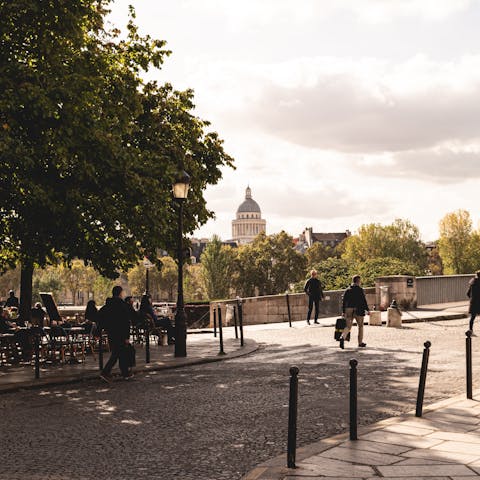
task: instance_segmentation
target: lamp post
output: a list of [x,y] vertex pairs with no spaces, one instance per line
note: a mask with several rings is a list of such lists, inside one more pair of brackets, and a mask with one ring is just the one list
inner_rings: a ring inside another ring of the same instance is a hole
[[145,294],[148,295],[149,293],[149,271],[154,265],[151,261],[146,258],[144,258],[144,262],[143,263],[146,270],[145,285]]
[[187,197],[190,183],[190,177],[185,171],[181,171],[177,179],[173,185],[173,195],[178,204],[178,222],[177,245],[178,278],[177,302],[175,320],[175,357],[187,357],[186,340],[186,316],[184,307],[183,286],[183,205]]

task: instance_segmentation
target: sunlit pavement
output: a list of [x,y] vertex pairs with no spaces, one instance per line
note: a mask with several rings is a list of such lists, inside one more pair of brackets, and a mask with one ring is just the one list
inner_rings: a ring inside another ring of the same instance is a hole
[[[74,385],[0,395],[2,426],[0,433],[2,465],[0,478],[11,479],[142,479],[146,478],[165,479],[181,478],[186,480],[239,479],[257,465],[284,452],[286,444],[289,367],[294,363],[300,368],[298,442],[300,447],[346,431],[348,419],[348,362],[352,357],[359,361],[359,425],[366,425],[414,409],[423,342],[430,340],[432,344],[425,402],[429,404],[464,392],[465,342],[466,319],[447,321],[412,323],[399,330],[383,327],[365,327],[367,349],[355,348],[355,327],[350,344],[342,352],[333,338],[333,329],[329,327],[299,325],[294,328],[245,328],[246,336],[263,345],[255,354],[218,363],[137,375],[131,382],[119,382],[106,386],[95,380]],[[474,365],[480,354],[480,341],[473,338]],[[480,371],[474,368],[474,386],[480,386]],[[225,329],[225,336],[230,338],[234,329]]]

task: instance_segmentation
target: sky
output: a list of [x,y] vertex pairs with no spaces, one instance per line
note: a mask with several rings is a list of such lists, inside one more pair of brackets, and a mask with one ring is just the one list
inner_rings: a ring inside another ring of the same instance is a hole
[[206,189],[207,207],[215,212],[215,218],[199,229],[194,236],[231,238],[231,222],[249,184],[267,222],[267,234],[284,230],[295,236],[310,226],[315,232],[356,231],[363,223],[389,223],[396,218],[406,218],[417,224],[425,241],[437,239],[439,221],[446,213],[462,208],[470,211],[475,226],[479,226],[480,131],[480,0],[207,0],[115,0],[109,20],[121,29],[127,22],[128,5],[135,6],[140,32],[165,40],[172,53],[160,71],[151,72],[148,77],[170,82],[178,89],[194,88],[197,115],[212,122],[211,128],[224,139],[226,151],[234,157],[236,169],[224,169],[221,182]]

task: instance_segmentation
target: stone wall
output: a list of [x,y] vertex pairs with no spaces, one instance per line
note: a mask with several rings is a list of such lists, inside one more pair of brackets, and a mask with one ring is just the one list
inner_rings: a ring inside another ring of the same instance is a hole
[[[246,298],[242,299],[243,313],[244,325],[275,323],[280,322],[288,322],[287,295],[276,295],[274,296],[267,296]],[[344,290],[337,291],[328,291],[324,292],[328,300],[320,301],[320,317],[329,317],[341,314],[341,300]],[[292,321],[298,321],[306,319],[308,307],[308,297],[302,293],[300,294],[289,294],[288,297],[290,304],[291,317]],[[227,313],[227,306],[232,306],[237,304],[236,300],[228,300],[226,301],[212,302],[210,306],[210,326],[213,327],[213,311],[218,304],[222,310],[222,325],[232,325],[233,321],[231,307],[228,307]],[[365,289],[367,296],[367,302],[372,308],[376,301],[375,288]]]

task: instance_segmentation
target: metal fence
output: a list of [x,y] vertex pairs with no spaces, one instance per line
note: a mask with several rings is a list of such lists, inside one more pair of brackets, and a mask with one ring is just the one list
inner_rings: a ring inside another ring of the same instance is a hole
[[468,301],[466,293],[467,293],[469,281],[475,276],[472,275],[454,275],[450,276],[437,276],[417,277],[416,281],[417,291],[417,305],[428,305],[452,302]]

